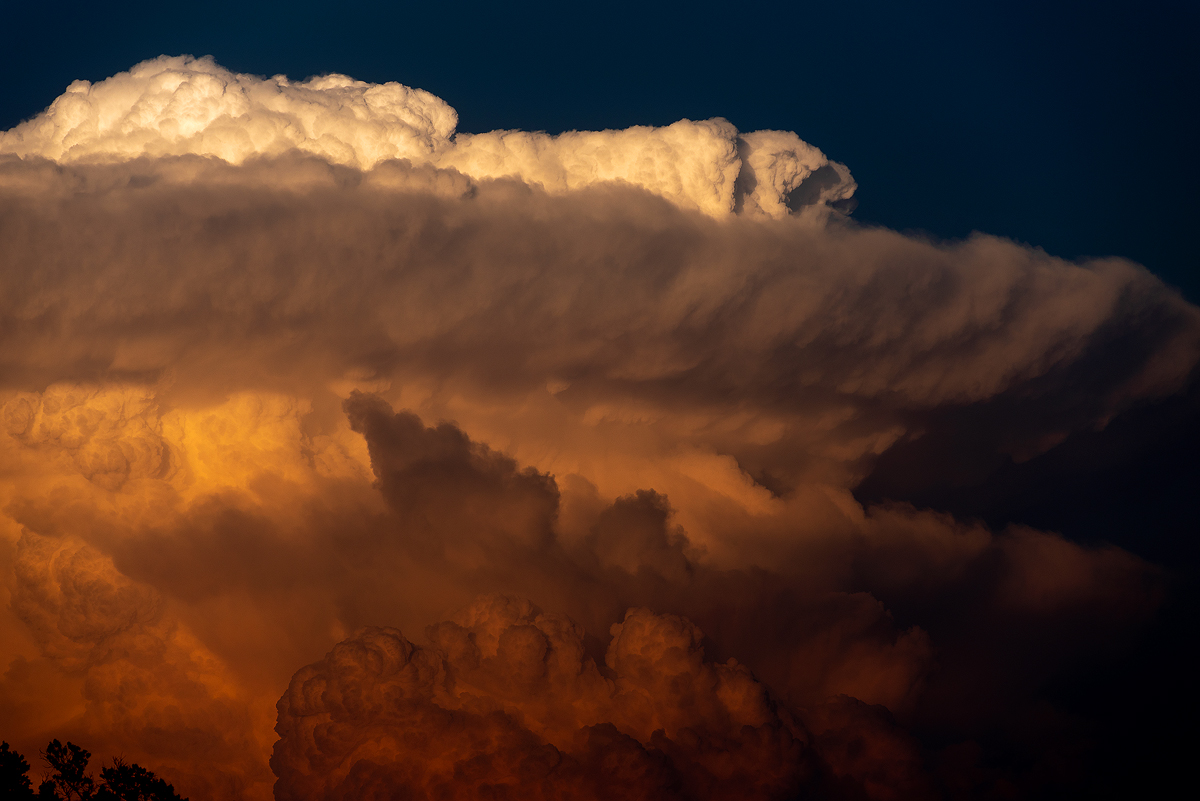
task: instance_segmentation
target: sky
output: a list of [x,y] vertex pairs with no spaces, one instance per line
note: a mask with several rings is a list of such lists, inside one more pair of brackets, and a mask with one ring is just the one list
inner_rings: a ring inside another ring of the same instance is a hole
[[1186,4],[1112,4],[607,5],[602,8],[211,3],[201,8],[131,3],[114,12],[83,5],[20,9],[0,37],[0,464],[0,735],[34,762],[52,736],[151,767],[193,800],[394,797],[975,799],[1160,795],[1186,768],[1197,599],[1200,402],[1200,285],[1189,223],[1194,217],[1197,11]]
[[334,71],[372,82],[395,80],[433,92],[458,109],[465,132],[509,128],[555,132],[668,124],[682,118],[726,117],[742,130],[789,129],[851,167],[860,180],[858,217],[899,230],[921,230],[942,238],[959,238],[978,230],[1023,241],[1064,257],[1120,255],[1143,263],[1194,300],[1200,297],[1200,268],[1186,233],[1198,209],[1193,187],[1200,174],[1192,138],[1198,122],[1197,12],[1193,3],[1156,1],[1147,3],[764,3],[737,8],[709,3],[467,4],[462,11],[414,3],[352,3],[335,15],[321,4],[206,3],[202,8],[134,2],[100,14],[92,4],[24,5],[10,10],[0,62],[10,79],[0,91],[0,128],[38,113],[75,78],[98,80],[158,54],[210,55],[234,71],[299,78]]

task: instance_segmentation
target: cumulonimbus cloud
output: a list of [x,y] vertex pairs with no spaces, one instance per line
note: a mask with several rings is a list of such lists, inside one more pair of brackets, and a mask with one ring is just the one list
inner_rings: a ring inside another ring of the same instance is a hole
[[336,163],[367,170],[390,158],[451,168],[475,178],[514,177],[559,193],[607,181],[623,181],[646,189],[683,206],[719,216],[739,211],[777,217],[788,215],[791,205],[821,208],[850,198],[856,187],[847,169],[791,133],[778,131],[739,132],[727,120],[683,121],[661,128],[639,126],[617,131],[569,132],[556,136],[517,130],[455,135],[457,112],[435,95],[395,83],[371,84],[334,74],[294,83],[282,75],[267,79],[227,71],[210,58],[157,57],[97,84],[77,80],[44,113],[0,135],[0,152],[70,162],[191,154],[217,157],[233,163],[298,149]]
[[[1088,547],[1024,526],[1003,531],[898,504],[861,505],[852,493],[882,454],[959,414],[974,421],[970,441],[943,443],[946,458],[1032,459],[1070,436],[1194,387],[1200,352],[1200,312],[1144,269],[1118,257],[1074,264],[992,236],[938,244],[810,212],[850,193],[849,174],[789,133],[739,134],[722,120],[610,132],[454,134],[455,112],[427,92],[330,76],[302,82],[235,75],[206,60],[160,58],[94,85],[76,84],[42,115],[0,136],[0,563],[11,602],[0,618],[8,668],[0,684],[7,739],[33,752],[52,735],[156,768],[192,798],[268,798],[272,742],[281,798],[489,784],[537,792],[607,793],[605,780],[650,797],[770,796],[803,786],[853,798],[919,797],[938,784],[906,725],[959,745],[1002,727],[1017,739],[1039,712],[1037,690],[1076,661],[1104,653],[1155,613],[1163,571],[1116,547]],[[459,756],[415,761],[437,742]]]

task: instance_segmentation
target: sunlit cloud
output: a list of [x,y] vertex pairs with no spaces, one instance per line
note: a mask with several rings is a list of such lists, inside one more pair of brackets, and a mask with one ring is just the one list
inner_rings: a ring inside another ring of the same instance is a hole
[[973,408],[985,447],[1019,462],[1192,385],[1200,355],[1200,312],[1140,266],[1116,257],[1075,264],[993,236],[940,244],[853,223],[843,212],[856,187],[847,170],[789,132],[740,133],[722,119],[607,132],[455,134],[456,112],[428,92],[331,75],[302,82],[233,74],[207,59],[161,57],[94,85],[78,81],[43,114],[0,136],[0,528],[7,607],[0,617],[6,667],[0,690],[7,739],[33,754],[52,735],[151,766],[192,799],[386,797],[404,786],[420,797],[467,797],[487,783],[522,797],[774,798],[807,788],[837,797],[920,798],[938,783],[908,727],[938,725],[963,743],[1002,718],[1015,733],[1038,688],[1083,655],[1100,653],[1152,617],[1161,599],[1162,570],[1117,547],[1087,547],[1027,526],[1002,530],[899,504],[863,505],[852,494],[881,454],[960,409]]
[[790,132],[762,131],[740,134],[727,120],[681,121],[661,129],[641,126],[618,131],[570,132],[556,136],[524,131],[498,131],[482,134],[455,134],[457,112],[437,96],[392,82],[376,85],[333,74],[295,83],[280,75],[267,79],[230,72],[208,58],[160,57],[93,85],[85,80],[74,83],[45,112],[0,136],[0,153],[45,157],[59,162],[124,161],[142,156],[203,155],[239,164],[248,159],[297,151],[318,156],[332,163],[367,170],[390,158],[454,169],[473,178],[514,177],[557,194],[611,181],[630,183],[686,207],[719,216],[736,211],[779,217],[789,213],[788,204],[823,207],[827,203],[849,200],[856,188],[848,170]]

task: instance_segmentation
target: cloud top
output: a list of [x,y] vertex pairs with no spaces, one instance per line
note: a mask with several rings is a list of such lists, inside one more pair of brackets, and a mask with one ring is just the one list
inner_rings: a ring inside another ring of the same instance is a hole
[[43,113],[0,136],[0,151],[67,162],[96,158],[121,161],[144,156],[200,154],[239,163],[252,156],[277,154],[295,149],[325,157],[331,161],[366,168],[386,158],[421,158],[447,145],[457,123],[457,114],[447,103],[429,93],[392,82],[377,86],[335,74],[293,83],[282,75],[266,79],[230,72],[209,58],[180,57],[153,58],[101,82],[76,81]]
[[161,56],[99,82],[76,81],[40,115],[0,135],[0,152],[61,162],[126,161],[142,157],[202,155],[238,164],[254,157],[273,156],[296,150],[366,171],[391,158],[451,168],[475,178],[515,178],[558,193],[609,181],[631,183],[681,206],[721,217],[735,212],[781,217],[801,208],[824,214],[827,204],[850,199],[856,187],[848,170],[790,132],[764,131],[742,134],[726,120],[682,121],[661,128],[637,126],[617,131],[568,132],[554,137],[541,132],[507,131],[456,135],[457,113],[442,98],[394,82],[371,84],[334,73],[296,82],[281,75],[265,78],[231,72],[207,58]]

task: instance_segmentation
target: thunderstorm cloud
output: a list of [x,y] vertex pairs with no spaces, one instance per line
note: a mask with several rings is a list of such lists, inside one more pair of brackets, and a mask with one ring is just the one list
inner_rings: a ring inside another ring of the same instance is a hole
[[720,118],[614,131],[456,133],[457,112],[427,91],[330,75],[300,82],[235,74],[206,59],[159,57],[99,83],[76,82],[43,113],[0,136],[0,569],[8,601],[0,617],[4,738],[33,753],[52,735],[151,766],[192,799],[475,798],[926,798],[984,768],[963,758],[932,763],[911,731],[936,729],[960,758],[980,731],[1002,728],[1020,742],[1044,684],[1129,636],[1156,614],[1164,571],[1119,547],[1083,545],[1027,526],[1002,529],[901,503],[864,504],[854,494],[887,453],[968,415],[971,437],[940,440],[931,462],[965,466],[992,457],[1023,463],[1129,412],[1194,389],[1200,352],[1200,312],[1142,267],[1117,257],[1074,263],[986,234],[944,244],[854,223],[846,214],[856,186],[848,170],[790,132],[740,132]]

